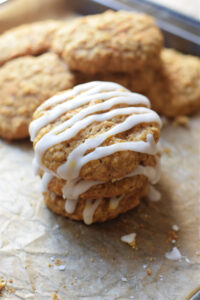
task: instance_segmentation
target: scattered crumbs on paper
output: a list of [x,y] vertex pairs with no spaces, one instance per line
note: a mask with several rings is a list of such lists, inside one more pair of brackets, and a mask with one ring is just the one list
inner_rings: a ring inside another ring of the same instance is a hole
[[94,258],[90,258],[90,262],[94,262]]
[[174,230],[175,231],[179,231],[179,226],[175,224],[172,226],[173,231]]
[[16,289],[12,288],[7,285],[6,284],[5,289],[8,293],[12,293],[12,294],[16,292]]
[[58,268],[60,271],[64,271],[66,269],[66,265],[59,265]]
[[150,269],[148,267],[146,270],[147,275],[150,276],[152,275],[150,274],[152,274]]
[[172,154],[171,153],[171,149],[168,147],[163,147],[162,150],[162,152],[168,155]]
[[174,127],[180,126],[187,127],[189,122],[189,118],[186,116],[179,116],[175,118],[172,124]]
[[170,229],[168,236],[167,242],[170,243],[176,243],[176,242],[178,239],[177,231],[171,230]]
[[128,244],[133,248],[136,249],[136,233],[132,233],[125,235],[121,237],[121,241]]
[[0,279],[0,296],[1,294],[1,293],[6,286],[6,281],[4,279]]
[[170,260],[178,260],[182,258],[182,256],[180,252],[177,247],[173,247],[171,251],[166,253],[165,252],[165,257]]
[[56,293],[53,293],[52,296],[52,300],[58,300],[58,297]]
[[55,265],[60,266],[62,263],[60,259],[56,259],[55,261]]
[[121,279],[123,282],[127,282],[128,281],[126,277],[122,277]]
[[161,193],[157,190],[151,185],[149,187],[148,194],[147,196],[150,201],[157,202],[161,199]]

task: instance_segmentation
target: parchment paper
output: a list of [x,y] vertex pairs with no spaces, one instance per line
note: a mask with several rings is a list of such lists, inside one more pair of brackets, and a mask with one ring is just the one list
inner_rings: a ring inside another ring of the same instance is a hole
[[[59,297],[53,299],[97,299],[108,300],[112,299],[173,300],[186,299],[200,284],[200,220],[200,116],[191,118],[187,127],[174,127],[170,122],[162,131],[162,146],[170,149],[172,153],[164,153],[162,159],[162,175],[158,188],[162,194],[162,201],[154,202],[144,199],[139,207],[128,213],[106,223],[89,226],[63,218],[52,213],[45,207],[40,190],[40,179],[33,174],[32,162],[33,154],[31,142],[6,143],[0,140],[0,277],[7,280],[7,289],[2,291],[2,299],[52,299],[54,293]],[[165,253],[172,250],[173,244],[167,241],[171,227],[175,224],[179,226],[177,246],[184,257],[179,261],[173,261],[165,258]],[[137,232],[136,241],[138,250],[134,250],[128,245],[121,242],[119,237],[132,232]],[[152,271],[149,277],[146,272],[147,267]]]

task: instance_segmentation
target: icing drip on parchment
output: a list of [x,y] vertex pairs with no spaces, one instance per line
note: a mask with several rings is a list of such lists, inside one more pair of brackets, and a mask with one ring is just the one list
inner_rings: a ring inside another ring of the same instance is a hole
[[[143,96],[129,91],[118,84],[109,82],[90,82],[90,83],[79,85],[68,91],[53,97],[46,101],[36,110],[42,113],[39,118],[33,121],[30,125],[30,132],[32,142],[42,128],[52,123],[52,128],[44,135],[40,139],[36,144],[35,149],[35,165],[45,171],[43,178],[43,191],[48,190],[48,185],[54,175],[67,181],[63,188],[63,197],[66,201],[65,210],[70,213],[74,213],[80,195],[85,192],[93,186],[103,183],[99,181],[84,181],[79,178],[80,171],[83,166],[91,161],[99,159],[120,151],[134,151],[154,155],[158,152],[157,146],[152,135],[148,134],[145,141],[139,141],[135,142],[131,141],[118,143],[106,146],[101,146],[108,138],[131,129],[135,126],[142,123],[156,123],[160,125],[160,118],[156,113],[149,109],[150,104],[147,98]],[[111,120],[117,116],[127,116],[121,123],[116,124],[108,130],[84,141],[71,151],[64,163],[57,168],[56,172],[47,169],[42,162],[43,156],[48,149],[60,143],[68,141],[76,137],[79,132],[85,129],[95,122],[99,123]],[[131,173],[125,177],[137,176],[141,174],[147,176],[150,182],[154,183],[158,181],[158,162],[156,168],[145,166],[139,166]],[[83,212],[84,221],[89,225],[93,215],[101,200],[87,200],[86,207]],[[76,114],[70,115],[70,117],[61,123],[53,123],[59,118],[76,108]],[[116,208],[120,200],[111,200]]]

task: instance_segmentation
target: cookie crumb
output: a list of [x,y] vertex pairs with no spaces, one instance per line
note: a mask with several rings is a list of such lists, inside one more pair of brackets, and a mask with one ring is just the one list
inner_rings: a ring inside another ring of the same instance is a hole
[[66,267],[66,265],[59,265],[58,269],[61,271],[64,271]]
[[187,127],[189,122],[189,118],[186,116],[179,116],[177,117],[176,117],[172,124],[176,127],[179,126]]
[[146,269],[146,272],[148,276],[152,276],[150,275],[152,274],[150,269],[148,269],[150,268]]
[[171,149],[168,147],[164,147],[163,149],[162,147],[162,152],[167,154],[168,155],[172,154],[171,153]]
[[179,226],[175,224],[172,226],[173,231],[174,230],[175,231],[179,231]]
[[152,262],[153,260],[152,256],[151,258],[150,256],[149,261]]
[[127,278],[123,277],[120,279],[124,282],[127,282],[128,281]]
[[176,242],[178,239],[177,231],[176,233],[174,230],[170,230],[168,236],[167,242],[170,243],[174,243],[174,239]]
[[53,266],[50,262],[48,265],[49,268],[53,267]]
[[58,297],[56,293],[53,293],[52,296],[52,300],[58,300]]
[[165,256],[167,259],[172,260],[178,260],[182,258],[182,256],[180,252],[177,247],[173,247],[171,251],[166,253]]
[[62,263],[60,259],[56,259],[55,261],[55,265],[60,266]]
[[134,249],[136,249],[136,233],[131,233],[126,235],[125,235],[121,237],[121,241],[125,243],[127,243]]
[[90,262],[94,262],[94,259],[92,258],[90,258]]
[[3,279],[1,279],[0,282],[0,295],[1,293],[6,286],[6,281]]

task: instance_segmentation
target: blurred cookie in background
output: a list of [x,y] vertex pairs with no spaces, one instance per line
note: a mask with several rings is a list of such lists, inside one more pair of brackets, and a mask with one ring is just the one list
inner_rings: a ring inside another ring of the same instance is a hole
[[71,88],[74,84],[74,78],[64,62],[54,53],[47,53],[36,57],[28,56],[17,58],[7,63],[0,68],[0,91],[1,89],[0,98],[0,137],[11,140],[12,139],[19,139],[29,137],[28,128],[32,115],[36,108],[45,100],[52,96],[56,93],[67,88]]

